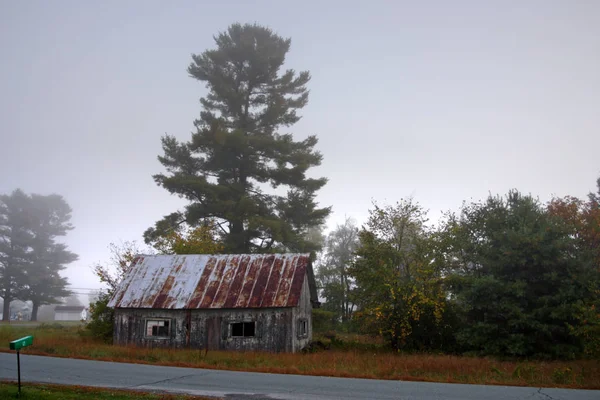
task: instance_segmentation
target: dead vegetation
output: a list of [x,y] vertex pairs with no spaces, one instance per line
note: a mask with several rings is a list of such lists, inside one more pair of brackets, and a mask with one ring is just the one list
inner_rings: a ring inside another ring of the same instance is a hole
[[284,353],[228,352],[205,352],[200,350],[123,347],[104,344],[80,335],[77,327],[70,327],[54,324],[35,327],[0,326],[0,340],[7,342],[28,334],[34,334],[34,345],[22,353],[62,357],[186,367],[293,374],[437,382],[571,388],[600,389],[600,362],[596,360],[556,361],[501,361],[490,358],[466,357],[449,355],[392,353],[386,350],[378,340],[358,335],[318,337],[321,346],[312,352],[292,354]]

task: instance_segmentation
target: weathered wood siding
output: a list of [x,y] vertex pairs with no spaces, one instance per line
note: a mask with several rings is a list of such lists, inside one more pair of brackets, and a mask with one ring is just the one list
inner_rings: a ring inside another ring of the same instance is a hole
[[[312,308],[309,284],[308,277],[305,275],[301,294],[298,306],[293,308],[293,347],[292,351],[295,352],[301,350],[306,346],[307,346],[312,339]],[[299,333],[300,321],[304,319],[307,321],[307,334],[304,336],[300,336]]]
[[[300,310],[302,306],[290,308],[233,309],[211,310],[135,309],[115,309],[114,343],[120,345],[136,345],[152,347],[163,347],[190,348],[216,350],[241,350],[283,352],[292,352],[299,348],[295,337],[297,326],[294,316],[296,310]],[[146,336],[146,319],[168,319],[170,323],[170,329],[168,338],[152,338]],[[230,333],[230,323],[256,321],[254,337],[232,337]],[[307,311],[297,311],[298,315],[305,315]],[[307,304],[310,308],[310,299]]]

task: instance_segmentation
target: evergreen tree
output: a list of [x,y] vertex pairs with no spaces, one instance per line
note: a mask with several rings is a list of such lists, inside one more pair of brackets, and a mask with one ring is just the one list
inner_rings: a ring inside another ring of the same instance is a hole
[[[306,174],[309,168],[320,164],[323,156],[314,149],[318,139],[313,135],[301,141],[295,141],[290,133],[280,134],[279,129],[293,125],[300,119],[296,112],[307,104],[310,75],[306,71],[297,73],[290,68],[280,73],[292,40],[282,38],[269,29],[258,25],[233,24],[227,30],[215,36],[216,48],[194,56],[188,71],[191,77],[207,84],[208,94],[200,100],[203,110],[194,124],[196,128],[189,143],[181,143],[171,135],[162,138],[164,154],[158,158],[168,173],[154,175],[155,181],[171,193],[180,196],[190,201],[184,210],[167,216],[144,234],[147,244],[183,223],[195,228],[207,219],[216,221],[226,253],[269,252],[276,248],[294,251],[313,251],[313,246],[306,240],[308,228],[322,224],[330,212],[330,208],[319,208],[315,200],[316,192],[326,184],[326,178],[309,178]],[[288,193],[268,193],[264,190],[268,184]]]
[[20,190],[16,190],[10,195],[0,196],[0,294],[4,300],[3,318],[7,321],[10,302],[15,299],[32,301],[32,320],[36,320],[39,305],[56,303],[60,297],[68,296],[70,292],[66,288],[69,282],[58,273],[64,269],[65,265],[76,260],[77,256],[69,251],[65,244],[56,242],[56,238],[65,235],[73,228],[69,222],[71,217],[71,208],[60,195],[28,195]]
[[484,202],[465,205],[460,216],[448,224],[447,234],[454,238],[448,259],[452,266],[453,273],[450,278],[453,297],[462,309],[465,318],[457,337],[464,347],[482,354],[508,356],[572,357],[581,353],[583,345],[570,328],[578,324],[579,309],[589,294],[582,280],[584,269],[576,239],[565,222],[549,214],[539,202],[512,190],[505,198],[491,196]]
[[29,245],[31,241],[30,222],[27,206],[29,198],[22,190],[15,190],[9,195],[0,195],[0,295],[3,299],[3,320],[7,322],[10,318],[10,303],[17,298],[25,283],[25,267],[29,259]]
[[29,260],[25,267],[27,274],[26,285],[21,294],[21,298],[32,301],[32,307],[31,320],[36,321],[39,306],[57,303],[60,298],[69,296],[71,292],[67,289],[68,280],[60,275],[60,271],[64,270],[68,264],[77,260],[78,256],[68,250],[66,245],[56,241],[57,237],[65,236],[73,228],[70,222],[72,209],[60,195],[51,195],[45,196],[33,194],[30,199],[30,212],[32,240],[30,244],[31,248]]

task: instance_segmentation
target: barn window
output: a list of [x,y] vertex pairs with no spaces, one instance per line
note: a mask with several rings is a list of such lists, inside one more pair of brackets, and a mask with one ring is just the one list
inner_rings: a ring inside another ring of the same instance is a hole
[[302,338],[303,337],[307,337],[308,335],[308,320],[306,319],[299,319],[298,322],[298,337]]
[[255,321],[252,322],[239,322],[230,324],[231,330],[231,337],[255,337]]
[[146,322],[146,336],[149,337],[164,338],[168,338],[170,333],[170,321],[165,319],[147,319]]

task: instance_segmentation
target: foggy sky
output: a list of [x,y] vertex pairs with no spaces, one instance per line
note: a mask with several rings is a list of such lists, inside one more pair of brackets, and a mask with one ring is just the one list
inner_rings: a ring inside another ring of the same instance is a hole
[[546,201],[553,195],[585,196],[594,186],[600,171],[600,0],[464,1],[226,1],[0,1],[0,194],[19,187],[29,193],[61,193],[72,207],[74,229],[65,240],[81,258],[65,271],[74,287],[101,287],[89,268],[95,262],[108,259],[108,243],[141,239],[141,233],[164,215],[174,211],[184,203],[155,184],[150,176],[159,172],[160,137],[167,132],[187,141],[201,109],[198,99],[206,93],[203,84],[188,77],[186,70],[193,54],[215,46],[212,36],[235,22],[264,24],[293,41],[286,67],[311,71],[309,105],[301,112],[303,119],[289,130],[299,139],[317,133],[324,163],[310,174],[331,179],[317,197],[321,205],[332,205],[334,212],[328,224],[331,229],[348,215],[363,223],[373,199],[385,204],[411,195],[429,210],[433,220],[444,210],[457,210],[463,200],[477,200],[515,188]]

